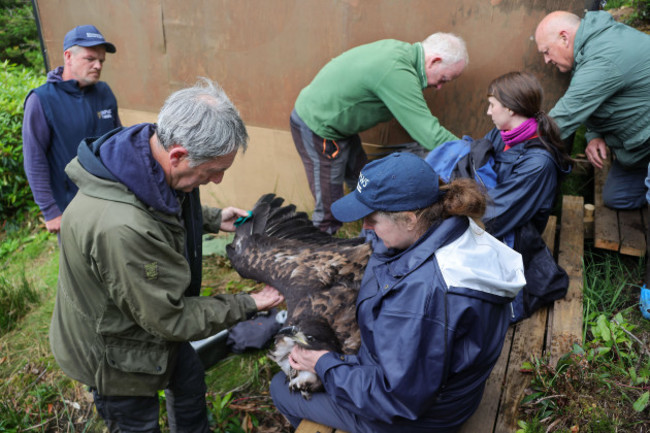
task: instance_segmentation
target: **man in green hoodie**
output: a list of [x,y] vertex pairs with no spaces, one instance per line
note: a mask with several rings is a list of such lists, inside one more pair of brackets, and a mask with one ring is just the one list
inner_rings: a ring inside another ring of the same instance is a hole
[[537,46],[546,63],[552,63],[560,72],[571,72],[571,82],[563,97],[559,99],[549,114],[557,122],[564,140],[572,134],[584,123],[587,128],[586,138],[588,142],[585,152],[590,162],[598,169],[602,168],[609,147],[615,156],[603,192],[604,205],[618,209],[632,209],[646,206],[644,181],[650,160],[650,36],[623,24],[616,22],[610,14],[604,11],[587,12],[582,20],[575,14],[564,11],[556,11],[547,15],[538,25],[535,35]]
[[417,143],[429,150],[444,142],[458,139],[455,135],[441,125],[436,117],[432,115],[422,92],[427,87],[438,88],[461,75],[469,60],[464,41],[456,35],[445,33],[435,33],[423,41],[413,44],[395,40],[382,40],[350,49],[327,63],[307,87],[302,90],[297,99],[290,120],[292,137],[303,162],[315,203],[312,219],[315,225],[325,232],[334,233],[342,226],[330,213],[331,204],[343,196],[343,182],[354,188],[360,171],[367,161],[358,133],[385,121],[395,118]]

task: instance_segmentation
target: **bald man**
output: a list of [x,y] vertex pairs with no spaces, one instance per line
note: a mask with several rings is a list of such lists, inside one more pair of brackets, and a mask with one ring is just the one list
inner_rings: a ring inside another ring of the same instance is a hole
[[617,209],[634,209],[646,205],[646,188],[644,183],[650,161],[650,36],[615,21],[609,13],[604,11],[587,12],[582,20],[575,14],[564,11],[556,11],[547,15],[537,26],[535,37],[538,49],[547,64],[552,64],[564,73],[571,72],[571,81],[568,89],[549,114],[554,118],[561,130],[562,138],[566,139],[584,123],[587,128],[586,138],[588,142],[586,154],[590,162],[598,169],[602,168],[609,147],[615,156],[603,192],[604,205]]

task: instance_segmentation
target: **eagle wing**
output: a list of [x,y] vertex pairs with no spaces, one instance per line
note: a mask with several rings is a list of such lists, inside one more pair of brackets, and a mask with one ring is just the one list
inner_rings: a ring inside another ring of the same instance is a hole
[[237,228],[234,240],[227,248],[227,253],[234,268],[243,277],[262,282],[274,287],[284,295],[288,312],[288,324],[296,326],[310,320],[325,319],[336,335],[340,346],[344,353],[356,353],[360,343],[358,326],[356,322],[355,304],[362,277],[372,249],[362,238],[346,239],[337,238],[317,229],[304,212],[297,212],[294,205],[282,206],[283,199],[271,193],[261,197],[252,210],[252,217]]

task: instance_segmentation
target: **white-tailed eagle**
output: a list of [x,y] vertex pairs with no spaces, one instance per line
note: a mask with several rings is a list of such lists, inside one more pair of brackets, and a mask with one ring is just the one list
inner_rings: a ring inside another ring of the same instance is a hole
[[361,238],[347,239],[336,238],[317,229],[304,212],[297,212],[294,205],[281,206],[285,200],[272,194],[266,194],[259,199],[252,211],[252,216],[237,227],[234,240],[227,248],[227,253],[234,268],[242,277],[265,283],[274,287],[284,295],[288,310],[286,326],[275,338],[275,347],[268,356],[278,363],[289,379],[290,388],[308,398],[312,392],[322,389],[321,381],[312,373],[291,371],[287,357],[295,343],[314,350],[329,350],[347,354],[357,353],[360,343],[360,336],[356,318],[356,299],[365,268],[371,253],[371,246]]

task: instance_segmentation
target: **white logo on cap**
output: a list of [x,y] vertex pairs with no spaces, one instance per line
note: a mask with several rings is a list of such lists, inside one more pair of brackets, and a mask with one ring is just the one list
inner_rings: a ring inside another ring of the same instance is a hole
[[364,188],[368,185],[369,181],[368,177],[367,179],[363,174],[360,174],[357,186],[357,190],[360,194],[361,193],[363,188]]
[[90,38],[94,38],[103,39],[103,36],[100,34],[87,32],[86,35],[86,37]]

